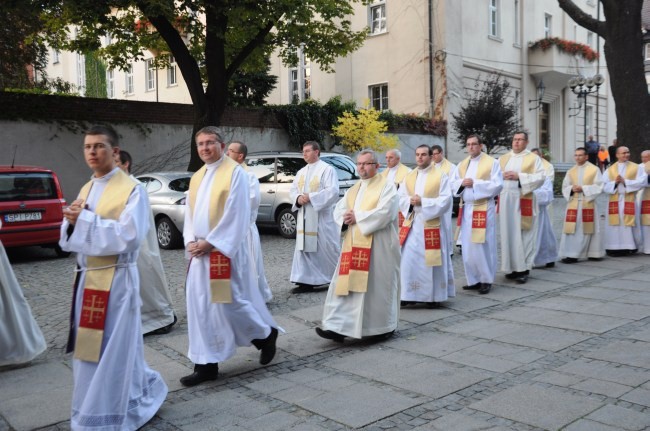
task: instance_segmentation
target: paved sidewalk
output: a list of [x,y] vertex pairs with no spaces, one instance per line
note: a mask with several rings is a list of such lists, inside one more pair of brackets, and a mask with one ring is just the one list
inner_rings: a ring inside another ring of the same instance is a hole
[[[283,430],[306,431],[356,429],[379,430],[649,430],[650,422],[650,256],[640,255],[567,265],[559,263],[552,269],[533,269],[529,283],[520,286],[498,274],[492,293],[485,296],[459,289],[465,283],[460,255],[453,257],[458,295],[441,309],[409,308],[401,310],[399,330],[392,339],[379,343],[347,341],[342,345],[316,337],[313,328],[319,324],[325,292],[291,295],[287,276],[294,244],[273,235],[262,235],[268,276],[276,297],[270,307],[286,333],[279,336],[277,357],[268,367],[259,366],[257,350],[243,347],[234,358],[220,365],[221,376],[218,381],[184,389],[177,380],[192,370],[186,357],[187,339],[182,282],[184,268],[180,250],[163,254],[181,323],[170,334],[145,338],[145,355],[151,367],[161,372],[170,388],[166,402],[145,430]],[[24,256],[15,256],[14,268],[49,343],[48,352],[25,368],[0,369],[0,430],[68,429],[72,378],[69,357],[62,352],[66,334],[72,259],[44,259],[36,263]]]

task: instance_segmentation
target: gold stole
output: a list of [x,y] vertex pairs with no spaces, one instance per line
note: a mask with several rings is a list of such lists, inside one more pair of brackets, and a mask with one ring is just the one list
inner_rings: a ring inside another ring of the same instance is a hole
[[[474,243],[485,243],[487,220],[487,211],[489,198],[486,198],[473,201],[472,226],[471,241]],[[476,178],[483,180],[490,180],[492,167],[494,162],[493,158],[486,154],[481,154],[476,173]],[[470,156],[458,165],[459,176],[464,179],[469,166]],[[456,225],[461,226],[462,220],[462,207],[460,207]]]
[[[441,254],[440,218],[424,221],[425,264],[430,267],[442,265]],[[432,167],[427,176],[424,188],[424,198],[435,198],[439,196],[440,187],[442,175],[442,170]],[[414,169],[405,177],[405,184],[408,196],[413,196],[415,193],[416,180],[419,173],[419,169]],[[413,220],[412,214],[404,223],[400,232],[400,243],[404,244]]]
[[[525,195],[521,194],[520,199],[521,229],[524,230],[529,230],[532,228],[533,210],[533,194],[532,192]],[[520,172],[530,174],[534,173],[536,159],[538,156],[532,153],[530,153],[525,156],[521,166]],[[499,158],[501,168],[505,173],[505,168],[512,154],[510,152]]]
[[[335,292],[336,295],[344,296],[348,295],[350,291],[363,293],[367,292],[373,234],[363,235],[358,225],[354,223],[347,231],[344,237]],[[367,187],[359,206],[361,211],[369,211],[376,208],[382,191],[386,183],[385,177],[377,175],[367,181]],[[358,181],[345,196],[347,207],[353,210],[362,182]]]
[[451,172],[452,164],[447,159],[443,159],[439,167],[437,165],[433,167],[435,167],[438,169],[442,170],[445,174],[449,176],[450,170]]
[[[624,202],[624,226],[633,227],[635,224],[635,192],[625,193]],[[619,193],[615,192],[614,194],[610,195],[609,200],[608,220],[610,225],[620,225],[619,208]],[[632,162],[627,162],[627,164],[624,175],[624,179],[632,180],[636,178],[639,165]],[[614,181],[618,175],[618,162],[615,162],[607,171],[610,181]]]
[[[217,226],[223,216],[226,202],[229,196],[233,173],[238,164],[227,156],[223,156],[221,164],[216,169],[210,190],[209,219],[209,226],[211,230]],[[232,303],[231,276],[231,260],[218,250],[214,249],[209,254],[211,303]],[[189,209],[193,216],[198,190],[207,170],[205,165],[191,177],[189,191]]]
[[[87,264],[79,325],[77,330],[74,353],[75,359],[91,362],[99,362],[109,301],[110,292],[119,255],[111,255],[107,256],[86,256]],[[137,182],[119,169],[109,180],[98,202],[95,213],[105,219],[118,220]],[[79,198],[86,201],[92,186],[92,181],[84,185],[80,191]]]
[[[567,205],[566,214],[563,233],[568,234],[574,234],[576,227],[577,217],[579,202],[579,198],[582,197],[582,213],[583,233],[587,235],[594,233],[594,202],[585,200],[583,193],[573,193]],[[585,165],[582,185],[593,185],[599,168],[588,162]],[[569,177],[571,185],[578,185],[579,181],[578,174],[578,166],[574,166],[565,174]]]
[[[298,250],[306,252],[317,252],[318,214],[312,206],[303,206],[299,211],[300,213],[297,220],[296,245]],[[325,167],[321,166],[320,168],[314,168],[311,179],[308,185],[308,193],[318,192],[320,186],[320,179],[324,172]],[[306,169],[299,177],[297,182],[300,195],[305,192],[306,173]]]
[[[645,226],[650,226],[650,187],[645,186],[643,193],[642,191],[641,210],[641,224]],[[650,174],[650,162],[646,162],[644,166],[646,174]]]

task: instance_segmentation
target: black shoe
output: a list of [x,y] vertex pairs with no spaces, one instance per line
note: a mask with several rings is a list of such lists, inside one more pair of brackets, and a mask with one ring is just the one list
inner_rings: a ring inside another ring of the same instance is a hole
[[264,339],[256,339],[251,341],[252,344],[261,351],[259,361],[261,365],[265,365],[271,362],[275,355],[276,351],[276,342],[278,335],[278,329],[271,327],[271,333]]
[[180,381],[184,386],[191,387],[199,384],[206,381],[216,380],[218,377],[218,363],[210,363],[208,364],[195,364],[193,373],[187,376],[182,377]]
[[520,273],[515,271],[512,271],[514,272],[505,275],[505,278],[511,280],[513,280],[519,277]]
[[413,301],[400,301],[400,307],[404,307],[406,306],[413,305],[416,303]]
[[[561,260],[563,262],[561,263],[570,264],[577,263],[578,261],[578,259],[576,258],[566,257]],[[591,258],[590,259],[591,261]]]
[[528,274],[524,273],[522,273],[516,278],[516,282],[520,284],[525,284],[528,280]]
[[480,283],[480,287],[478,290],[479,294],[487,294],[490,292],[491,288],[492,285],[488,283]]
[[315,327],[316,334],[323,338],[331,340],[337,342],[342,343],[344,340],[345,336],[329,330],[324,330],[319,327]]
[[314,290],[314,286],[309,284],[299,283],[297,283],[297,287],[291,289],[291,293],[295,294],[313,292]]
[[[587,259],[590,261],[602,261],[603,259],[604,258],[590,257]],[[577,259],[576,260],[577,262]]]
[[174,312],[173,317],[174,318],[172,323],[163,327],[144,334],[145,336],[150,335],[158,335],[167,334],[171,332],[172,328],[177,322],[177,317],[175,313]]
[[426,302],[425,305],[426,308],[431,309],[437,309],[442,308],[442,305],[438,302]]
[[462,286],[463,291],[464,290],[479,290],[481,286],[481,283],[477,283],[472,285],[468,285]]
[[382,341],[386,340],[390,338],[394,335],[395,330],[386,333],[370,336],[367,338],[371,341]]
[[555,262],[548,262],[550,263],[546,263],[545,267],[547,268],[551,268],[555,267]]

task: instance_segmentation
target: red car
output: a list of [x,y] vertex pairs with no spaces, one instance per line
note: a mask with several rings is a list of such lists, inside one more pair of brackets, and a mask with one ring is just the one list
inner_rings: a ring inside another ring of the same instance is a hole
[[59,256],[64,257],[70,254],[61,250],[58,244],[63,217],[62,210],[66,203],[56,174],[50,170],[44,168],[31,166],[0,166],[0,214],[2,225],[0,229],[0,240],[5,247],[29,246],[36,245],[47,247],[52,247]]

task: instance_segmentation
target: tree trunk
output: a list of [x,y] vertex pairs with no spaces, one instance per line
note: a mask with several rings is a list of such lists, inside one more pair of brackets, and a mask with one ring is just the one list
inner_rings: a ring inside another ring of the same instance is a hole
[[195,111],[193,130],[191,138],[190,159],[188,167],[188,171],[193,172],[197,171],[203,164],[203,162],[200,158],[197,151],[195,139],[196,133],[202,128],[208,126],[219,126],[226,107],[225,99],[208,100],[207,96],[203,95],[207,99],[203,105],[206,109],[202,109],[200,105],[194,105]]

